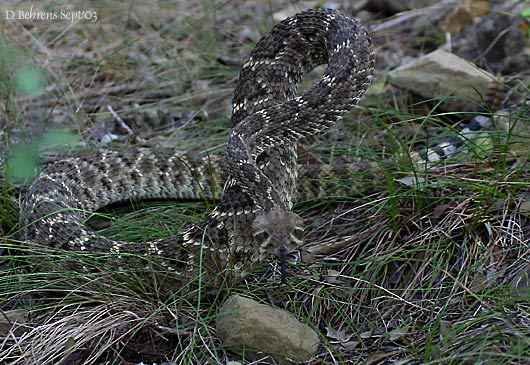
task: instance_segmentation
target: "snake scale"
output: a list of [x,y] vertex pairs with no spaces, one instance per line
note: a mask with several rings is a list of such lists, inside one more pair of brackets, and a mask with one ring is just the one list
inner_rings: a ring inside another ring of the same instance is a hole
[[[239,273],[247,272],[270,255],[289,251],[301,245],[302,221],[291,209],[296,195],[297,167],[296,142],[323,131],[342,118],[357,102],[371,81],[374,64],[374,54],[368,32],[358,21],[337,11],[311,9],[288,18],[277,24],[259,41],[242,68],[234,94],[232,119],[233,125],[224,155],[193,157],[174,151],[158,151],[142,148],[108,149],[87,153],[60,161],[46,167],[33,182],[21,207],[20,224],[23,240],[29,243],[85,252],[111,252],[118,255],[128,252],[165,257],[161,264],[180,273],[194,272],[201,256],[201,263],[218,269],[229,268]],[[215,196],[223,185],[220,202],[204,220],[173,239],[162,239],[151,242],[123,242],[103,237],[87,228],[84,223],[90,212],[115,202],[146,199],[193,199]],[[323,77],[302,95],[296,96],[297,87],[305,74],[321,64],[327,64]]]

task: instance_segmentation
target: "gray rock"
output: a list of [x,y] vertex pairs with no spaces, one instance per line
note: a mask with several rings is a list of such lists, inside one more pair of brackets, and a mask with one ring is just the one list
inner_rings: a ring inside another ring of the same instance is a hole
[[295,361],[301,362],[309,360],[317,351],[319,344],[319,335],[313,329],[297,320],[294,315],[284,310],[259,303],[253,300],[236,295],[232,295],[220,308],[216,323],[217,333],[226,349],[249,359],[257,358],[258,354],[271,356],[274,360],[281,364],[291,364]]
[[29,327],[25,326],[27,316],[27,312],[21,309],[14,309],[16,310],[0,311],[0,337],[6,338],[13,336],[20,336],[25,332],[29,331]]
[[494,76],[457,56],[444,50],[439,49],[395,69],[389,73],[389,80],[393,85],[410,90],[428,99],[441,99],[451,95],[454,97],[444,101],[440,108],[450,111],[477,111],[489,88],[497,81]]
[[530,298],[530,265],[526,265],[528,266],[515,275],[510,284],[510,291],[514,299],[519,300],[524,300]]
[[272,17],[275,22],[279,22],[287,18],[296,14],[297,13],[317,6],[319,2],[318,0],[310,0],[312,1],[303,2],[299,3],[291,4],[279,11],[274,13]]

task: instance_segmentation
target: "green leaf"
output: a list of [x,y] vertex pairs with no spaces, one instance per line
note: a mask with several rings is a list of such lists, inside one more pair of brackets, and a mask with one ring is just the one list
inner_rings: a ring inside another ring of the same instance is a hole
[[470,149],[474,151],[474,152],[478,158],[485,158],[491,155],[492,151],[493,151],[494,145],[490,134],[486,132],[480,132],[470,145]]
[[391,341],[396,341],[403,337],[407,335],[409,331],[409,329],[406,325],[405,327],[397,328],[387,333],[388,337]]
[[530,17],[530,7],[522,9],[521,14],[524,17],[528,17],[526,18]]
[[381,77],[373,82],[372,83],[368,88],[365,93],[367,95],[372,96],[377,95],[381,95],[384,91],[385,87],[387,83],[388,76],[388,72],[385,72]]
[[6,162],[5,170],[7,178],[13,181],[18,182],[27,181],[34,178],[36,174],[36,168],[38,159],[37,148],[33,144],[24,143],[14,146]]
[[65,129],[61,128],[56,128],[49,131],[41,137],[38,144],[40,149],[49,149],[47,148],[56,149],[71,148],[75,147],[78,142],[78,137],[76,133],[70,130]]
[[38,68],[27,67],[23,66],[16,73],[14,78],[16,90],[23,93],[34,94],[39,92],[42,90],[44,82],[44,78],[42,73]]
[[76,343],[75,339],[72,337],[68,337],[68,338],[65,344],[65,352],[66,354],[70,354],[75,347]]
[[7,44],[0,43],[0,62],[2,62],[6,64],[6,65],[15,62],[17,62],[17,58],[18,54],[16,52],[13,48],[6,45]]

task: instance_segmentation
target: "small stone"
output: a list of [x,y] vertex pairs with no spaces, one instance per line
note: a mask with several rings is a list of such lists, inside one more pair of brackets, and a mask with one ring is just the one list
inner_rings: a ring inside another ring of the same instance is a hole
[[216,325],[217,333],[225,348],[245,358],[256,358],[258,354],[271,356],[274,360],[281,364],[292,364],[292,361],[300,362],[307,361],[316,353],[319,345],[319,335],[307,325],[297,320],[294,315],[284,310],[259,303],[251,299],[242,297],[238,295],[233,295],[220,307]]
[[261,37],[261,35],[256,30],[249,26],[243,26],[239,33],[239,37],[243,39],[253,41],[251,42],[257,43]]
[[29,327],[25,326],[27,314],[24,310],[17,310],[2,311],[0,314],[0,336],[4,338],[12,336],[20,336],[27,331],[29,331]]
[[519,206],[519,211],[520,213],[530,217],[530,200],[525,200],[527,201],[522,201]]
[[113,141],[119,138],[117,135],[110,133],[108,133],[104,135],[103,136],[101,139],[101,143],[104,144],[108,144]]
[[492,84],[497,81],[494,76],[457,56],[444,50],[439,49],[395,69],[389,73],[389,80],[393,85],[410,90],[428,99],[443,99],[452,96],[443,102],[441,109],[452,111],[477,111]]
[[317,6],[319,1],[311,1],[293,4],[288,5],[283,9],[273,14],[272,17],[275,22],[279,22],[300,12]]
[[514,299],[519,300],[524,300],[530,298],[530,265],[528,265],[514,276],[510,284],[510,291]]

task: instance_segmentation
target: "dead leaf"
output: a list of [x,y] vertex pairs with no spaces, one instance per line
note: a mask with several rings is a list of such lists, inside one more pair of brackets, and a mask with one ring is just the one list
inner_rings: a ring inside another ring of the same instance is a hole
[[414,360],[413,358],[402,358],[404,359],[395,360],[397,361],[393,362],[393,365],[404,365]]
[[365,365],[372,365],[380,363],[383,360],[397,353],[397,351],[391,351],[389,352],[382,352],[371,354],[368,356],[365,362]]
[[328,270],[327,271],[327,275],[324,275],[323,280],[328,283],[333,284],[345,284],[346,280],[342,277],[341,278],[340,272],[330,269]]
[[341,343],[341,346],[346,350],[354,350],[359,345],[359,341],[353,340],[343,343]]
[[475,18],[481,17],[482,16],[488,13],[490,9],[490,1],[488,0],[466,0],[465,2],[467,7],[470,9]]
[[489,1],[485,0],[465,0],[462,4],[454,8],[452,12],[447,16],[442,26],[443,30],[454,35],[460,32],[468,26],[474,23],[476,19],[486,14],[489,10]]
[[483,290],[487,289],[489,285],[488,281],[487,276],[482,273],[478,272],[474,276],[470,284],[469,285],[469,290],[474,293],[483,291]]
[[370,330],[362,332],[360,335],[360,336],[362,339],[366,339],[372,337],[373,332],[374,331],[370,329]]
[[388,333],[388,337],[391,341],[395,341],[398,340],[408,334],[408,327],[403,327],[401,328],[397,328]]
[[448,336],[451,334],[452,326],[453,326],[451,322],[445,320],[441,320],[443,321],[440,321],[440,335],[447,336]]
[[424,177],[420,176],[406,176],[406,177],[398,179],[395,180],[407,186],[413,186],[417,189],[419,189],[424,188],[426,184],[425,185],[426,180]]
[[452,12],[447,16],[442,26],[443,30],[454,35],[461,32],[464,28],[472,24],[473,24],[474,17],[470,9],[463,6],[459,6],[454,8]]
[[431,218],[437,219],[441,218],[444,214],[451,206],[450,204],[438,204],[433,211],[431,215],[433,217]]
[[347,331],[345,330],[338,330],[330,327],[326,327],[326,336],[335,341],[330,341],[333,343],[344,343],[350,340],[353,335],[353,334],[345,332]]

